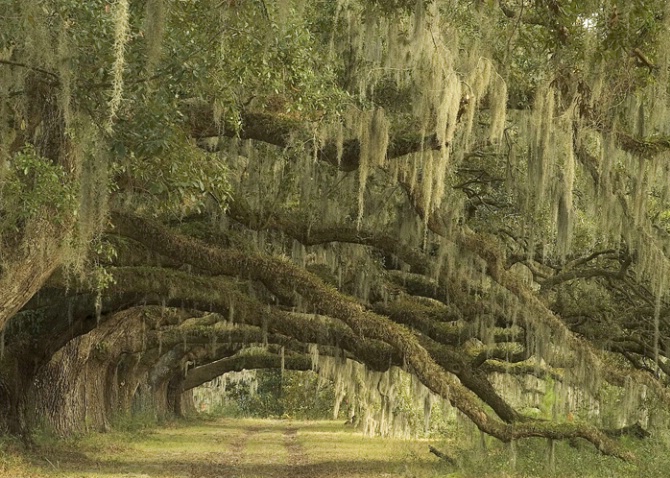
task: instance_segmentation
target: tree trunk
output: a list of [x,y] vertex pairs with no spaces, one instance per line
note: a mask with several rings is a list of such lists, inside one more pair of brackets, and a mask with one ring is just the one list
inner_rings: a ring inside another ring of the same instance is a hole
[[28,389],[32,380],[32,374],[23,372],[20,368],[17,360],[13,360],[5,356],[1,366],[2,372],[0,375],[0,432],[5,433],[19,437],[25,442],[30,442],[29,426],[27,422],[27,405],[26,401],[28,394]]
[[110,428],[109,418],[108,396],[112,395],[108,376],[114,368],[107,362],[99,360],[92,351],[86,338],[79,338],[72,341],[54,355],[53,359],[39,372],[33,393],[32,408],[36,413],[36,421],[50,428],[59,435],[67,435],[73,432],[90,431],[104,431]]
[[[185,417],[188,411],[186,401],[185,399],[188,392],[183,392],[184,375],[180,371],[173,376],[168,383],[167,390],[167,408],[174,416],[182,418]],[[191,403],[192,405],[192,398]]]

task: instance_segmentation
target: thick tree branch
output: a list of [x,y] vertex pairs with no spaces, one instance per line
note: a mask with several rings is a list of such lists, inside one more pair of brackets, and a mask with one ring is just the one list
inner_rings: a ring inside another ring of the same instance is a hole
[[[628,458],[611,440],[595,429],[585,425],[537,424],[505,424],[488,415],[482,408],[473,394],[454,379],[432,359],[429,353],[407,329],[383,317],[364,310],[360,304],[342,295],[305,271],[289,263],[277,259],[212,248],[201,243],[172,233],[164,227],[136,216],[118,214],[113,214],[113,221],[119,233],[143,243],[149,247],[174,258],[183,258],[184,262],[216,274],[243,276],[269,284],[277,282],[284,284],[291,283],[316,311],[342,321],[358,335],[387,343],[404,356],[413,373],[427,386],[436,393],[448,399],[483,431],[505,441],[531,436],[543,436],[556,439],[579,436],[587,439],[605,453]],[[531,314],[537,308],[531,307]]]
[[374,247],[388,254],[393,255],[412,267],[412,271],[421,274],[427,274],[431,269],[431,262],[423,253],[403,244],[398,238],[378,232],[362,230],[354,225],[335,224],[331,226],[325,225],[308,225],[298,221],[284,217],[280,217],[278,213],[271,213],[266,217],[261,217],[250,210],[246,204],[240,199],[233,199],[229,204],[228,215],[245,226],[253,230],[276,230],[284,233],[306,246],[310,246],[335,242],[365,245]]
[[[289,147],[297,134],[304,133],[306,149],[311,151],[313,147],[312,135],[305,133],[306,129],[303,121],[290,118],[275,114],[245,111],[241,113],[240,125],[225,123],[218,127],[214,119],[213,108],[209,105],[201,103],[191,102],[185,106],[185,111],[191,136],[195,138],[205,138],[222,136],[256,140],[284,148]],[[334,166],[343,171],[352,171],[358,169],[360,162],[360,142],[356,139],[344,140],[342,147],[342,156],[338,159],[338,146],[333,142],[329,142],[317,149],[317,158]],[[439,149],[440,145],[435,135],[424,137],[413,132],[397,133],[390,141],[386,156],[390,159],[429,149]]]
[[[198,386],[228,372],[257,369],[279,369],[282,365],[282,358],[280,355],[267,353],[263,354],[243,355],[229,357],[189,370],[183,385],[183,390],[186,391]],[[284,357],[283,362],[284,368],[290,370],[312,370],[311,358],[306,355],[290,355]]]

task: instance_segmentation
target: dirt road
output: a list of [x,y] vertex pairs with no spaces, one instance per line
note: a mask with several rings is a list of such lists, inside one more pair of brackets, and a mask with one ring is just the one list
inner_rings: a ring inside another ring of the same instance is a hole
[[440,469],[434,457],[427,453],[427,443],[366,438],[339,422],[318,422],[242,420],[227,419],[188,426],[183,425],[142,433],[96,435],[70,445],[56,444],[51,448],[44,448],[19,470],[15,469],[13,475],[6,475],[0,469],[0,476],[102,478],[252,478],[260,477],[283,478],[323,477],[330,478],[397,477],[423,477],[436,476]]

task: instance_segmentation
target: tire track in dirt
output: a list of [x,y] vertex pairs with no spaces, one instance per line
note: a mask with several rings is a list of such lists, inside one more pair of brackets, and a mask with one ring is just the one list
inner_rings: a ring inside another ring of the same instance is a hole
[[202,463],[198,466],[193,466],[190,473],[189,478],[207,478],[214,477],[218,478],[237,477],[240,473],[240,468],[243,464],[245,457],[247,445],[250,439],[255,435],[265,430],[265,427],[253,426],[245,429],[242,434],[229,444],[228,450],[215,456],[207,457],[203,457]]
[[284,445],[287,451],[288,457],[287,459],[288,463],[286,472],[286,476],[298,477],[307,476],[313,476],[312,471],[309,466],[309,460],[303,446],[297,439],[298,428],[292,427],[288,427],[283,432]]
[[248,441],[255,435],[264,430],[262,427],[248,427],[239,438],[231,443],[228,455],[226,461],[229,466],[237,466],[242,463]]

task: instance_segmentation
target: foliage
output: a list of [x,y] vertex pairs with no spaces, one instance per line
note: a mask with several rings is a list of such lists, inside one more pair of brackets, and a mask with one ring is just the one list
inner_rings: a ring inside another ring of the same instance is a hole
[[32,146],[28,145],[13,156],[0,180],[1,194],[3,198],[0,215],[0,229],[6,233],[17,232],[21,225],[31,219],[52,219],[56,221],[61,221],[75,210],[76,195],[72,185],[67,183],[66,174],[61,165],[55,165],[48,159],[40,156]]
[[[320,380],[316,374],[309,372],[269,370],[257,372],[256,377],[257,382],[252,391],[249,382],[242,382],[228,385],[222,407],[218,412],[227,415],[231,414],[235,416],[265,418],[321,419],[332,417],[332,406],[334,402],[334,391],[331,383]],[[210,412],[217,414],[216,408]]]
[[[670,237],[668,233],[670,132],[670,9],[663,0],[562,2],[419,0],[288,1],[150,0],[143,2],[0,0],[0,71],[0,304],[0,326],[17,361],[35,375],[56,345],[80,333],[109,342],[107,374],[135,358],[137,363],[104,383],[138,388],[152,377],[177,381],[190,371],[235,355],[246,345],[277,345],[303,357],[323,346],[333,360],[334,386],[288,372],[260,372],[257,395],[240,384],[231,391],[241,414],[258,416],[322,416],[345,385],[350,408],[366,414],[367,427],[394,414],[421,429],[422,415],[408,384],[388,378],[402,368],[464,413],[481,430],[505,441],[536,435],[586,438],[608,454],[629,457],[599,429],[651,418],[651,412],[669,404]],[[530,405],[493,383],[494,372],[542,382],[544,395],[536,418],[519,413]],[[156,304],[178,308],[194,317],[150,320],[141,314],[142,329],[124,311]],[[93,269],[71,284],[53,272],[68,263],[65,243]],[[107,248],[105,235],[123,236],[123,254]],[[22,357],[24,336],[34,336],[33,356]],[[53,317],[54,337],[45,337],[42,317]],[[81,298],[93,289],[99,294],[93,309]],[[597,403],[598,413],[581,413],[580,403]],[[65,313],[53,290],[71,299]],[[365,373],[346,363],[365,364]]]
[[[112,147],[115,153],[113,170],[118,182],[113,186],[116,190],[116,201],[131,201],[140,209],[147,208],[155,214],[170,213],[179,217],[193,213],[200,213],[207,209],[225,209],[229,194],[228,173],[226,164],[200,149],[176,127],[175,118],[163,111],[154,111],[148,108],[130,120],[121,122],[118,126],[117,138]],[[156,119],[155,113],[165,115]]]

